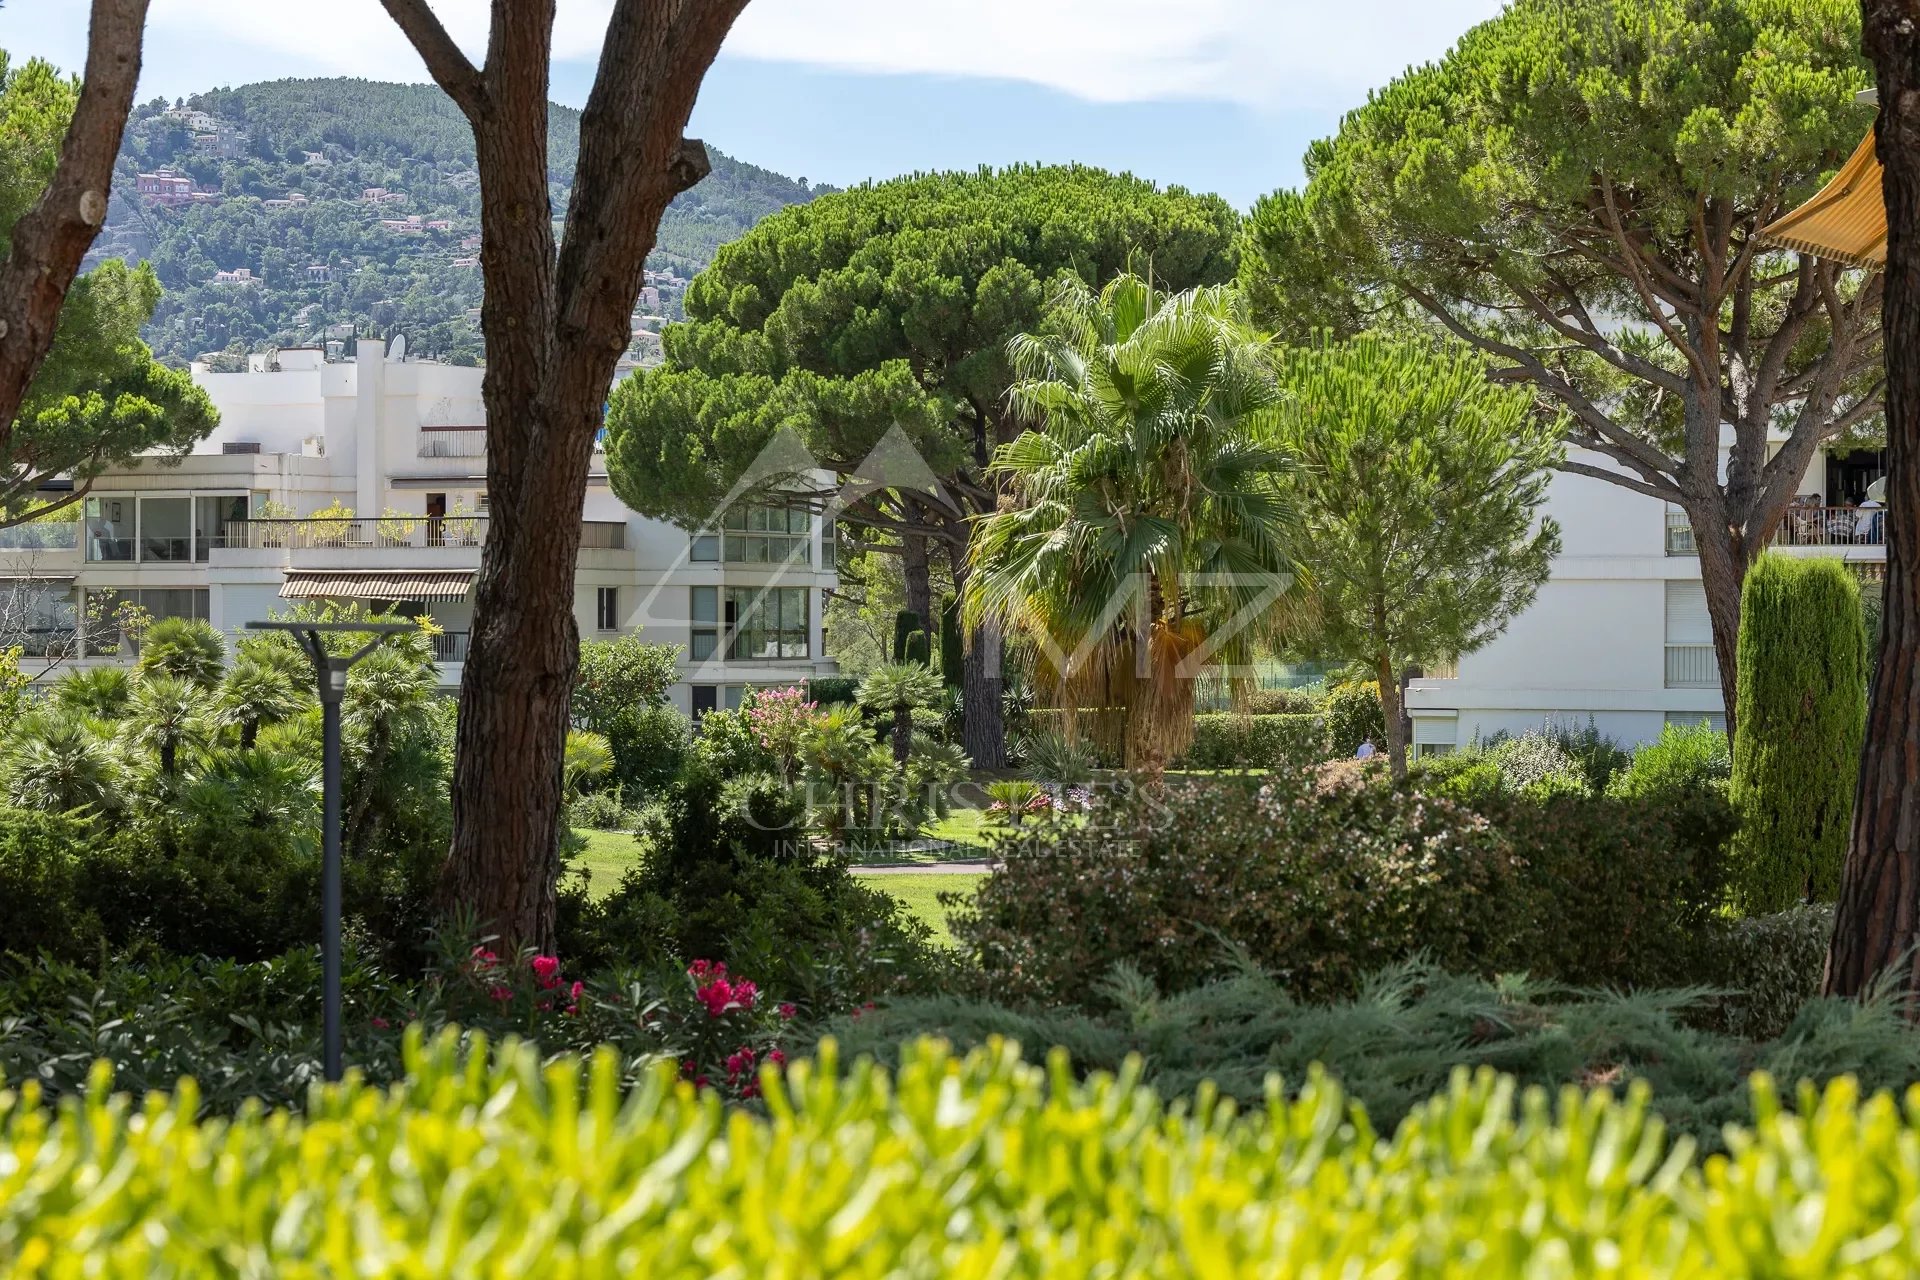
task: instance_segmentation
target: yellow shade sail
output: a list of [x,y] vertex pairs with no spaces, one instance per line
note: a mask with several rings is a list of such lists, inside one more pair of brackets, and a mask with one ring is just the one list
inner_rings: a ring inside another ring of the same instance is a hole
[[1871,130],[1834,177],[1810,200],[1760,230],[1762,242],[1868,269],[1885,266],[1887,227],[1882,188],[1882,171],[1875,152],[1875,135]]

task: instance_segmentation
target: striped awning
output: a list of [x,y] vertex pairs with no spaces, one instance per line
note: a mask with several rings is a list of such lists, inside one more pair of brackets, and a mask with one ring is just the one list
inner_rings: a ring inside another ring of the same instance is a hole
[[288,571],[279,593],[282,598],[324,598],[366,600],[455,601],[465,599],[475,576],[471,571],[449,570],[405,571],[335,571]]
[[1762,242],[1860,267],[1877,268],[1885,265],[1887,228],[1882,189],[1882,171],[1875,152],[1875,133],[1870,131],[1841,169],[1812,199],[1760,230]]

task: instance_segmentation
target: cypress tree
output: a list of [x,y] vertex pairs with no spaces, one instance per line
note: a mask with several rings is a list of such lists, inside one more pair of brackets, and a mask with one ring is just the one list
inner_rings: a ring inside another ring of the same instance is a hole
[[923,630],[912,631],[907,637],[903,657],[904,661],[927,667],[931,665],[931,657],[928,633]]
[[958,599],[953,594],[943,597],[940,615],[939,647],[942,682],[950,688],[959,688],[962,683],[964,657],[963,638]]
[[909,609],[897,610],[895,625],[892,657],[895,663],[906,661],[909,637],[922,629],[920,617],[916,611]]
[[1802,901],[1835,899],[1847,846],[1866,714],[1867,647],[1858,583],[1840,561],[1826,558],[1792,558],[1770,552],[1751,569],[1743,591],[1738,650],[1737,711],[1730,796],[1743,821],[1734,846],[1734,894],[1737,907],[1750,914],[1780,911]]

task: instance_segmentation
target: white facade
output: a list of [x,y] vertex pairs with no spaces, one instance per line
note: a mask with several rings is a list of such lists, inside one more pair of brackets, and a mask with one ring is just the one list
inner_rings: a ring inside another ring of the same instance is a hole
[[[1562,550],[1536,600],[1487,646],[1458,660],[1456,672],[1410,681],[1406,698],[1416,752],[1429,752],[1535,728],[1550,720],[1579,731],[1591,721],[1600,732],[1626,747],[1656,738],[1668,721],[1724,723],[1724,711],[1699,572],[1685,518],[1667,504],[1602,480],[1563,473],[1554,476],[1546,509],[1561,528]],[[1883,511],[1860,505],[1872,463],[1822,456],[1816,457],[1800,487],[1805,503],[1794,508],[1774,541],[1787,554],[1843,557],[1876,578],[1885,564]],[[1579,460],[1604,468],[1613,465],[1601,455],[1584,453]]]
[[[0,587],[32,604],[11,610],[32,672],[34,652],[64,648],[66,664],[127,660],[133,651],[102,603],[131,599],[153,616],[198,616],[235,635],[307,598],[376,600],[435,619],[443,685],[459,682],[472,620],[472,587],[489,521],[481,370],[390,356],[381,340],[361,340],[354,360],[329,363],[312,347],[254,356],[246,373],[192,372],[220,412],[220,426],[185,459],[147,462],[100,476],[82,504],[84,515],[62,546],[43,525],[0,531]],[[632,634],[681,649],[681,680],[671,695],[682,712],[736,704],[745,687],[791,684],[836,670],[822,646],[823,592],[834,585],[832,536],[821,518],[799,510],[740,509],[714,521],[720,532],[705,538],[635,514],[613,495],[597,451],[581,515],[584,527],[573,592],[575,619],[583,639]]]

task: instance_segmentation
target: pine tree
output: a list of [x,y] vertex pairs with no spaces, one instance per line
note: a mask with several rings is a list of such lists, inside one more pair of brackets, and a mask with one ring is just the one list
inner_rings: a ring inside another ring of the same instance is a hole
[[1856,580],[1840,562],[1828,559],[1798,559],[1770,553],[1758,560],[1743,589],[1739,650],[1738,702],[1731,793],[1743,823],[1734,845],[1734,895],[1737,906],[1751,914],[1775,912],[1807,900],[1831,901],[1836,896],[1846,850],[1866,714],[1866,641]]

